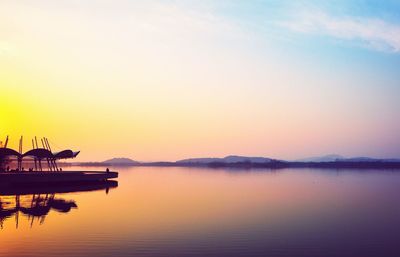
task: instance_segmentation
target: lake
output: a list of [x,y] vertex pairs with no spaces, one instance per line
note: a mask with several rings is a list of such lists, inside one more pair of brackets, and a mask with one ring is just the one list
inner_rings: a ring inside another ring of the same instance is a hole
[[[118,187],[108,188],[101,187],[96,190],[70,193],[14,195],[0,197],[2,210],[0,236],[0,256],[52,256],[219,256],[308,256],[380,256],[400,256],[400,171],[376,170],[284,169],[280,170],[256,169],[247,170],[231,169],[139,167],[115,168],[119,172]],[[18,203],[21,208],[19,212],[7,213]],[[30,212],[29,207],[38,207]],[[84,167],[85,171],[95,168]],[[45,208],[50,203],[51,207]]]

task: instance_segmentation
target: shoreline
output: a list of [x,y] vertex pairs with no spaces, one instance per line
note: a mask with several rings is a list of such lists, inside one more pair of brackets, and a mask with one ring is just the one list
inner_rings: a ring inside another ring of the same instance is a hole
[[358,162],[339,161],[335,162],[295,162],[275,161],[263,163],[245,162],[225,163],[221,162],[197,163],[161,162],[128,163],[112,163],[92,162],[70,163],[62,163],[61,166],[76,166],[109,167],[196,167],[219,168],[268,168],[272,169],[295,168],[310,168],[343,169],[400,169],[400,162],[386,162],[380,161]]

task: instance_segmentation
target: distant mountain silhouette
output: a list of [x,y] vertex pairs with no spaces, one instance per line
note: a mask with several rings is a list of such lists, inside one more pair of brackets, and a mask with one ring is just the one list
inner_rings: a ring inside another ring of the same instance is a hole
[[361,163],[376,162],[389,162],[387,163],[394,162],[400,162],[400,159],[394,159],[396,158],[389,159],[385,159],[366,157],[355,157],[347,158],[340,155],[335,154],[332,154],[328,155],[316,157],[312,157],[303,159],[296,160],[295,162],[314,163],[338,162],[346,162],[350,163],[353,162],[357,163],[357,162]]
[[340,155],[334,154],[330,154],[328,155],[313,157],[312,157],[296,160],[298,162],[332,162],[344,159],[346,158]]
[[383,159],[367,157],[354,157],[350,158],[345,158],[340,160],[336,160],[339,162],[343,161],[348,162],[384,162],[388,163],[395,162],[400,162],[400,159],[391,158],[387,159]]
[[117,165],[115,164],[126,165],[131,165],[140,163],[129,158],[114,158],[101,162],[104,164]]
[[258,163],[256,164],[265,163],[269,163],[275,160],[272,159],[263,157],[250,157],[240,156],[230,155],[232,156],[227,156],[223,158],[193,158],[181,160],[180,160],[175,163],[182,164],[200,164],[221,163],[229,164],[238,163],[242,163],[246,162],[251,163]]
[[151,162],[140,162],[127,158],[115,158],[101,162],[86,162],[76,163],[76,165],[99,166],[142,166],[165,167],[213,167],[217,168],[221,167],[238,168],[271,168],[275,169],[282,168],[302,168],[306,167],[315,168],[393,168],[400,169],[400,159],[384,159],[365,157],[358,157],[348,158],[335,154],[308,158],[292,161],[281,160],[263,157],[251,157],[231,155],[221,158],[192,158],[175,161]]

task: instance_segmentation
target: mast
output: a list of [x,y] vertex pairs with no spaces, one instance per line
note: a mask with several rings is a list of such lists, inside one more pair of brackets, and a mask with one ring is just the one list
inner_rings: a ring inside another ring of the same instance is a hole
[[9,136],[7,135],[4,146],[4,148],[7,148],[7,145],[9,140]]

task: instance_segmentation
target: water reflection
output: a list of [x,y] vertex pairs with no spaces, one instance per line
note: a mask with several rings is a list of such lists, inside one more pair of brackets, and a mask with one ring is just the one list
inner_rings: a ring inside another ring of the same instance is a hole
[[43,195],[39,194],[34,194],[30,195],[25,195],[5,196],[0,197],[0,226],[3,230],[3,224],[5,220],[10,218],[15,217],[16,227],[18,229],[20,214],[26,217],[30,222],[31,228],[36,220],[40,225],[44,223],[46,217],[50,211],[55,211],[60,212],[67,213],[73,208],[77,208],[75,201],[71,200],[66,200],[62,198],[57,198],[55,194],[47,194]]
[[141,167],[126,167],[118,169],[120,175],[118,188],[105,195],[105,190],[90,192],[62,193],[52,190],[23,189],[25,194],[10,192],[15,205],[15,194],[28,195],[30,202],[34,193],[44,199],[47,194],[56,193],[55,198],[74,202],[79,208],[71,207],[66,215],[53,208],[49,211],[42,227],[36,218],[32,228],[27,218],[19,220],[19,228],[15,229],[15,216],[8,218],[0,232],[0,257],[50,257],[57,256],[92,257],[125,256],[150,257],[262,257],[266,256],[301,257],[361,257],[400,256],[399,242],[400,234],[400,170],[344,170],[288,169],[276,171],[266,170],[248,170]]
[[4,229],[4,222],[9,219],[15,218],[15,225],[17,229],[19,226],[20,218],[26,218],[29,222],[31,228],[37,222],[40,226],[44,223],[47,216],[50,212],[69,213],[72,209],[76,209],[78,207],[75,201],[66,199],[56,194],[93,191],[104,190],[108,194],[109,190],[118,186],[118,182],[114,181],[104,181],[102,182],[88,183],[68,185],[53,185],[47,186],[39,185],[19,187],[6,187],[0,188],[0,228]]

